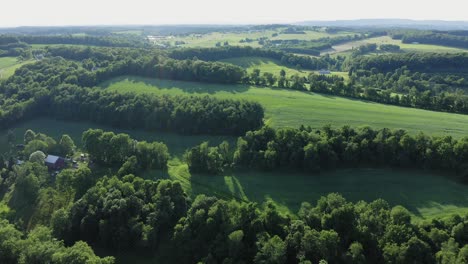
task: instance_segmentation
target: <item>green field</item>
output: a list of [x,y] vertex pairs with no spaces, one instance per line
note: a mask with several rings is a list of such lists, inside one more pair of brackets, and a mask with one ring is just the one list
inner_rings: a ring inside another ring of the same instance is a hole
[[23,65],[33,62],[32,60],[28,61],[19,62],[16,57],[1,57],[0,60],[0,79],[5,79],[13,75],[16,70],[17,69]]
[[[245,68],[249,74],[255,69],[259,69],[261,71],[260,75],[264,72],[268,72],[273,74],[279,76],[281,70],[284,69],[287,77],[289,77],[296,74],[300,76],[307,77],[310,73],[317,72],[310,70],[298,69],[288,66],[282,65],[281,62],[273,59],[258,57],[237,57],[239,58],[234,58],[219,60],[222,62],[233,64]],[[337,75],[342,77],[348,81],[349,77],[347,72],[332,72],[332,75]]]
[[468,49],[465,49],[450,47],[436,45],[422,44],[406,44],[401,42],[401,40],[395,40],[388,36],[381,36],[383,37],[378,37],[361,40],[357,41],[349,42],[334,46],[330,49],[322,52],[321,54],[334,54],[339,53],[344,55],[349,51],[360,46],[367,44],[375,44],[379,45],[384,44],[392,44],[399,45],[403,52],[444,52],[451,53],[464,52],[468,52]]
[[[164,141],[168,146],[170,151],[175,157],[170,161],[168,172],[148,172],[141,176],[152,179],[168,178],[180,181],[187,193],[193,196],[204,193],[230,199],[234,198],[247,201],[263,202],[269,200],[278,205],[281,210],[296,213],[302,201],[307,201],[313,203],[321,196],[331,192],[339,192],[352,202],[361,200],[370,201],[380,198],[387,200],[391,205],[401,204],[408,208],[417,218],[441,216],[447,214],[468,212],[468,186],[461,185],[446,177],[419,171],[413,171],[382,169],[356,169],[340,170],[309,175],[300,173],[282,172],[269,173],[263,172],[241,172],[229,173],[220,176],[204,175],[190,175],[187,166],[179,161],[181,155],[185,149],[206,140],[216,144],[225,139],[232,143],[236,140],[231,137],[199,136],[184,136],[168,133],[116,129],[86,122],[78,122],[58,121],[46,118],[40,118],[19,124],[13,130],[16,136],[17,143],[21,143],[25,130],[30,128],[37,132],[41,132],[58,139],[61,134],[69,134],[79,147],[81,140],[81,133],[89,128],[100,128],[110,131],[127,133],[138,140],[157,141]],[[0,151],[4,152],[6,148],[6,131],[0,131]]]
[[[160,141],[164,142],[168,145],[170,153],[175,156],[181,156],[187,148],[192,147],[205,141],[210,141],[210,143],[217,144],[221,143],[223,140],[227,140],[231,143],[235,142],[236,138],[225,136],[220,136],[200,135],[194,136],[180,135],[172,133],[158,132],[154,132],[139,130],[131,130],[119,129],[87,122],[76,122],[60,121],[48,118],[39,118],[29,121],[23,122],[12,128],[16,139],[16,143],[22,143],[24,134],[27,129],[32,129],[33,131],[43,133],[52,137],[57,140],[59,140],[61,135],[66,134],[71,136],[77,146],[81,146],[81,137],[83,132],[90,128],[99,128],[108,131],[112,131],[116,133],[127,133],[133,138],[139,140],[156,141]],[[8,150],[7,135],[7,131],[0,131],[0,153],[3,153]]]
[[333,127],[340,127],[344,125],[358,126],[369,125],[376,128],[382,128],[405,129],[413,133],[421,131],[434,135],[441,135],[448,134],[458,137],[468,135],[468,115],[446,113],[401,107],[339,97],[292,90],[269,88],[264,88],[242,85],[227,85],[187,82],[124,76],[113,79],[102,84],[101,87],[114,91],[182,95],[211,95],[221,98],[246,99],[260,102],[266,108],[266,118],[268,123],[276,127],[298,127],[302,124],[317,128],[330,123]]

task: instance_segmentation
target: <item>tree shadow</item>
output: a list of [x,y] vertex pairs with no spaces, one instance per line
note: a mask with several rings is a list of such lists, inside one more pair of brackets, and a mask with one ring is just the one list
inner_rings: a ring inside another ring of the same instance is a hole
[[226,176],[206,175],[193,175],[191,181],[194,194],[207,193],[223,198],[262,203],[271,200],[282,207],[282,211],[297,213],[302,202],[308,202],[314,205],[321,196],[336,192],[342,194],[348,201],[355,202],[362,201],[371,202],[378,199],[385,199],[391,206],[402,205],[414,215],[421,218],[432,216],[444,215],[468,210],[468,186],[462,185],[445,176],[433,174],[423,171],[384,169],[341,169],[334,171],[314,174],[279,172],[266,172],[250,171],[234,172]]

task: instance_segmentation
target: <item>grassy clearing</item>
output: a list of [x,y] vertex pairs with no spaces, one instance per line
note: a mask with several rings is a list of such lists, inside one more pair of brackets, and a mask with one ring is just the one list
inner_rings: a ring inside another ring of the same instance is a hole
[[353,49],[366,44],[375,44],[379,45],[384,44],[392,44],[399,45],[403,52],[444,52],[451,53],[464,52],[468,52],[468,49],[455,48],[451,47],[435,45],[423,44],[406,44],[401,42],[401,40],[395,40],[388,36],[378,37],[372,38],[356,41],[345,43],[338,45],[332,47],[332,49],[322,52],[322,54],[329,54],[342,53]]
[[[128,134],[133,138],[138,140],[155,141],[163,141],[168,147],[171,155],[177,156],[181,156],[187,148],[192,147],[205,141],[209,141],[213,144],[218,144],[225,140],[226,140],[233,144],[236,140],[234,137],[220,136],[198,135],[194,136],[180,135],[172,133],[160,132],[152,132],[140,130],[131,130],[119,129],[87,122],[80,122],[60,121],[48,118],[40,118],[29,121],[23,122],[12,128],[16,139],[16,143],[22,143],[24,134],[27,129],[32,129],[33,131],[43,133],[52,137],[58,141],[62,134],[67,134],[71,136],[77,146],[81,146],[81,136],[83,132],[90,128],[99,128],[108,131],[112,131],[116,133],[124,133]],[[0,153],[3,153],[8,150],[7,135],[7,131],[0,131]]]
[[21,61],[23,62],[18,61],[16,57],[1,57],[0,60],[0,79],[5,79],[13,75],[16,70],[17,69],[26,64],[34,62],[33,60],[25,61]]
[[350,169],[333,171],[310,175],[301,173],[281,172],[236,172],[218,176],[208,175],[191,175],[186,164],[173,160],[170,164],[168,173],[164,175],[154,173],[152,177],[150,173],[145,176],[153,179],[162,178],[168,178],[179,181],[187,192],[193,196],[200,194],[209,194],[224,198],[262,203],[266,201],[272,201],[284,212],[297,213],[301,203],[305,201],[313,204],[322,196],[332,192],[340,193],[349,200],[355,202],[362,200],[371,201],[381,198],[387,201],[392,205],[402,205],[409,209],[418,220],[425,218],[441,217],[454,213],[468,213],[468,186],[457,183],[449,178],[420,171],[381,169]]
[[295,74],[306,77],[313,72],[308,70],[296,69],[292,67],[286,66],[281,65],[281,62],[272,59],[257,57],[238,57],[240,58],[235,58],[220,60],[223,62],[233,64],[245,68],[250,74],[255,69],[260,69],[261,73],[266,72],[272,73],[279,77],[281,69],[285,70],[287,76],[291,76]]
[[100,86],[113,91],[126,92],[147,93],[181,95],[211,95],[219,98],[246,99],[260,102],[266,109],[266,118],[268,123],[275,127],[298,127],[303,124],[316,128],[329,124],[335,127],[340,127],[344,125],[357,126],[369,125],[376,128],[383,128],[404,129],[414,133],[421,131],[433,135],[442,135],[447,134],[457,137],[465,136],[468,132],[468,116],[464,115],[438,112],[394,106],[339,97],[291,90],[271,88],[264,88],[242,85],[224,85],[164,80],[126,76],[122,76],[104,83]]

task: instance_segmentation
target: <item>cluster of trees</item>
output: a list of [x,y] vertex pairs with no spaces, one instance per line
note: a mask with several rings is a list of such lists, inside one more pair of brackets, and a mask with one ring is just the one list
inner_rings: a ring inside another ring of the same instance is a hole
[[374,52],[377,50],[377,44],[373,43],[368,43],[368,44],[360,46],[353,51],[353,54],[354,56],[361,55],[369,53]]
[[167,147],[164,143],[156,142],[137,141],[133,139],[132,140],[128,134],[116,134],[112,132],[105,132],[99,129],[89,129],[82,134],[83,147],[86,151],[91,156],[92,160],[104,165],[115,166],[120,166],[130,159],[129,158],[134,157],[135,161],[129,161],[133,163],[128,163],[126,170],[133,172],[138,171],[138,169],[144,170],[149,169],[165,169],[170,155]]
[[29,128],[24,135],[24,148],[21,152],[25,160],[32,156],[30,155],[36,151],[40,151],[46,154],[50,154],[62,156],[72,156],[75,150],[75,144],[72,138],[68,135],[64,134],[58,142],[52,138],[44,134],[40,133],[36,133]]
[[0,57],[8,57],[6,56],[14,57],[18,57],[21,59],[29,59],[32,55],[29,45],[23,42],[17,42],[19,43],[14,43],[0,44]]
[[395,53],[400,51],[400,47],[399,45],[389,44],[382,44],[378,46],[377,44],[373,43],[368,43],[368,44],[360,46],[357,48],[353,50],[353,56],[357,56],[366,54],[374,52],[377,52],[377,47],[382,52],[386,52]]
[[159,258],[172,263],[316,263],[412,263],[465,263],[468,259],[467,233],[468,219],[457,215],[441,220],[437,219],[420,225],[412,223],[410,213],[401,206],[391,207],[384,201],[350,203],[338,194],[331,194],[320,199],[315,206],[303,202],[297,217],[283,214],[270,202],[261,207],[253,203],[230,201],[199,195],[192,202],[188,199],[179,183],[167,180],[151,181],[128,175],[120,179],[116,177],[102,179],[68,209],[57,210],[52,217],[53,233],[68,244],[81,240],[109,249],[126,250],[144,249],[148,255],[156,254]]
[[226,167],[230,167],[232,163],[233,159],[233,155],[229,148],[229,143],[225,141],[218,146],[213,147],[209,147],[208,142],[204,142],[199,145],[192,148],[186,151],[184,155],[184,159],[188,166],[191,172],[196,173],[208,173],[215,174],[223,172]]
[[[466,160],[468,156],[468,137],[457,140],[449,136],[439,137],[430,137],[422,133],[413,136],[402,130],[393,131],[388,129],[375,130],[369,127],[354,129],[348,126],[337,129],[333,129],[328,126],[318,130],[303,127],[299,129],[285,128],[276,130],[266,126],[259,130],[247,132],[245,136],[239,138],[236,147],[229,153],[229,147],[224,143],[218,147],[211,148],[205,143],[189,151],[189,167],[196,172],[210,172],[215,173],[222,172],[226,166],[257,168],[266,170],[281,169],[289,169],[313,172],[325,169],[333,169],[341,167],[374,166],[386,166],[425,169],[449,171],[461,175],[464,180],[468,180],[468,164]],[[218,169],[212,168],[218,164]]]
[[381,44],[379,47],[380,50],[384,52],[398,52],[400,51],[400,47],[399,45],[391,44]]
[[101,258],[96,256],[92,248],[86,242],[78,241],[69,247],[65,246],[63,241],[58,240],[54,237],[50,228],[42,226],[37,228],[26,234],[4,219],[0,219],[0,262],[5,264],[28,263],[54,263],[58,264],[81,263],[111,264],[115,262],[114,257],[109,257]]
[[263,124],[264,111],[262,106],[258,103],[241,100],[219,99],[212,97],[153,95],[138,95],[131,93],[125,93],[109,92],[98,89],[82,88],[68,85],[60,88],[53,92],[49,108],[49,115],[58,118],[68,120],[86,120],[117,127],[132,128],[141,128],[149,130],[167,130],[181,133],[198,134],[206,133],[215,134],[225,134],[238,135],[259,127]]

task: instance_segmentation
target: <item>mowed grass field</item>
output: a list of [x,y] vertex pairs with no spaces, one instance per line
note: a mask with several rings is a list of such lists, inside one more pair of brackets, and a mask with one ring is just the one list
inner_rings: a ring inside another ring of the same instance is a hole
[[377,128],[405,129],[413,133],[421,131],[431,135],[449,135],[460,137],[468,135],[468,115],[454,114],[401,107],[339,97],[285,89],[267,88],[243,85],[226,85],[164,80],[127,76],[122,76],[103,83],[101,87],[110,91],[144,93],[183,95],[196,95],[200,96],[207,95],[215,96],[219,98],[244,99],[260,102],[265,108],[265,115],[267,123],[275,127],[292,127],[296,128],[302,125],[308,125],[314,128],[318,128],[328,124],[337,127],[348,125],[355,127],[367,125]]
[[321,54],[333,54],[340,53],[346,54],[346,52],[364,45],[369,44],[375,44],[379,45],[384,44],[392,44],[399,45],[403,52],[440,52],[447,53],[468,52],[468,49],[457,48],[437,45],[421,44],[410,44],[402,43],[401,40],[395,40],[388,36],[381,36],[357,41],[349,42],[338,45],[333,46],[332,49],[323,51]]
[[[286,76],[289,77],[293,75],[298,75],[303,77],[307,77],[310,73],[317,72],[317,71],[298,69],[288,66],[282,65],[280,61],[272,59],[259,57],[239,57],[237,58],[233,58],[220,60],[220,62],[228,63],[236,65],[245,68],[250,74],[255,69],[259,69],[261,74],[265,72],[271,73],[279,77],[282,69],[286,71]],[[331,75],[337,75],[344,78],[346,80],[350,79],[347,72],[332,72]]]
[[5,79],[13,75],[16,69],[20,68],[23,65],[34,62],[32,60],[26,61],[21,61],[23,62],[18,61],[16,57],[1,57],[0,60],[0,79]]
[[[193,197],[199,194],[215,195],[222,198],[258,202],[272,201],[284,212],[297,213],[301,203],[305,201],[314,204],[319,197],[332,192],[338,192],[351,201],[355,202],[361,200],[370,201],[380,198],[387,200],[391,205],[403,205],[409,209],[417,219],[429,218],[451,214],[468,212],[468,186],[459,184],[448,177],[421,171],[417,171],[382,169],[352,169],[331,171],[318,174],[311,174],[284,172],[270,172],[250,171],[226,173],[218,176],[208,175],[191,175],[186,164],[180,161],[185,149],[205,141],[209,141],[213,144],[217,144],[224,140],[228,140],[231,144],[235,144],[236,139],[232,137],[202,136],[184,136],[171,133],[152,132],[137,130],[122,130],[86,122],[79,122],[59,121],[47,118],[41,118],[24,122],[12,128],[16,138],[16,143],[21,143],[25,131],[29,128],[51,136],[58,140],[62,134],[69,134],[74,140],[77,146],[81,146],[81,133],[90,128],[99,128],[117,133],[126,133],[139,140],[154,141],[162,141],[167,144],[173,157],[169,163],[169,171],[149,171],[139,176],[149,179],[167,178],[179,181],[187,193]],[[7,151],[6,131],[0,131],[0,153]]]

